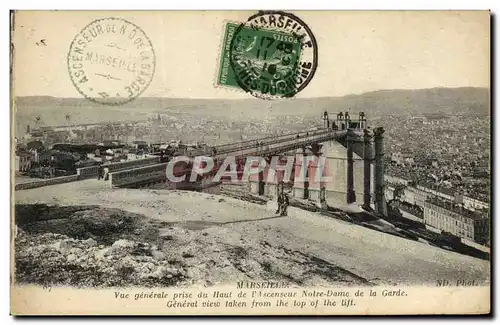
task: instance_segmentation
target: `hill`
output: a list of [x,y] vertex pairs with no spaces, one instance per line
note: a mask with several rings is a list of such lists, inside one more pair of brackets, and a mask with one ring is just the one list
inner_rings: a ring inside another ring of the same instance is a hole
[[207,99],[165,98],[141,97],[131,102],[121,106],[105,106],[94,103],[84,98],[58,98],[47,96],[40,96],[20,97],[16,98],[16,126],[23,128],[29,123],[34,124],[36,116],[40,116],[44,125],[59,125],[67,123],[65,117],[70,114],[71,122],[76,124],[103,121],[135,120],[146,119],[148,115],[169,112],[212,116],[220,118],[262,118],[269,115],[276,116],[290,115],[295,116],[321,116],[325,109],[332,114],[342,111],[350,110],[354,112],[364,111],[368,117],[384,115],[422,115],[426,114],[465,115],[489,115],[489,90],[485,88],[469,88],[440,88],[409,90],[382,90],[339,97],[303,98],[266,101],[254,98],[230,100]]

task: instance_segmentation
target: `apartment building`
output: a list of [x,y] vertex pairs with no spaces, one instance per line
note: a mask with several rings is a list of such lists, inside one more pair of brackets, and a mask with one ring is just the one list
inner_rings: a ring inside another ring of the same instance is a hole
[[444,200],[438,197],[428,197],[424,204],[424,222],[431,226],[465,239],[473,241],[480,244],[487,244],[489,241],[489,230],[490,222],[487,211],[472,211],[451,201]]

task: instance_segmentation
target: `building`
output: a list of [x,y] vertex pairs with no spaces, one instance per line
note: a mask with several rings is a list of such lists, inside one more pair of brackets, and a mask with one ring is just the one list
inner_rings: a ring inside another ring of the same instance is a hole
[[127,152],[126,157],[127,155],[127,160],[133,160],[146,158],[146,156],[143,150],[133,149],[129,149]]
[[480,210],[489,209],[489,204],[473,198],[467,196],[463,196],[463,204],[465,208],[476,210]]
[[448,201],[455,201],[456,197],[455,196],[455,191],[452,189],[447,188],[433,184],[427,183],[422,182],[417,184],[416,187],[418,190],[426,192],[432,195]]
[[415,161],[412,153],[406,153],[396,152],[391,154],[391,162],[393,162],[397,164],[398,165],[411,165],[415,164]]
[[404,178],[392,175],[385,174],[384,177],[385,180],[390,183],[395,184],[401,184],[407,186],[409,185],[409,180],[408,180]]
[[486,212],[472,211],[467,209],[460,205],[458,205],[453,202],[444,200],[438,197],[430,197],[425,201],[424,208],[424,222],[431,226],[454,235],[458,237],[473,241],[483,245],[489,243],[489,219]]
[[148,145],[146,141],[138,140],[134,141],[133,142],[133,147],[138,150],[146,150],[148,149]]
[[407,186],[404,190],[401,196],[401,200],[405,202],[423,207],[425,202],[430,193],[420,188],[415,187],[411,186]]
[[390,204],[392,209],[397,209],[401,215],[403,217],[423,224],[424,222],[424,214],[423,209],[419,206],[407,203],[396,199],[397,200],[393,200]]
[[401,213],[402,213],[403,217],[414,220],[422,222],[424,218],[424,212],[422,208],[420,206],[407,203],[408,202],[400,202],[399,206],[398,206]]

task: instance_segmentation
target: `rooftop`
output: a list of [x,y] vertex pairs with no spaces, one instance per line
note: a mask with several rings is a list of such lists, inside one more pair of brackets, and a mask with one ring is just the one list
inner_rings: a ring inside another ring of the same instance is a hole
[[423,181],[419,181],[415,184],[422,186],[436,191],[447,195],[454,196],[455,194],[455,190],[451,188],[448,188],[434,184],[429,182]]
[[399,208],[404,211],[419,217],[423,218],[423,211],[418,205],[414,205],[406,202],[400,202]]
[[453,217],[460,216],[472,219],[473,220],[479,220],[487,218],[487,214],[483,212],[474,211],[467,209],[462,206],[450,201],[444,200],[437,197],[428,197],[426,202],[445,209],[453,213]]

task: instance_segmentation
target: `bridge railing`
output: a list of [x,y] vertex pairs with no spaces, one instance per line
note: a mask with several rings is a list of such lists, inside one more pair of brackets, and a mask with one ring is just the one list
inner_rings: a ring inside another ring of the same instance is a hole
[[[169,163],[163,163],[146,166],[113,172],[109,174],[110,180],[110,186],[115,187],[124,186],[147,181],[166,179],[166,168]],[[284,143],[279,141],[272,141],[271,147],[264,150],[256,149],[256,150],[244,153],[241,157],[256,155],[257,156],[269,155],[279,152],[283,152],[301,148],[311,143],[332,140],[339,134],[334,132],[325,132],[323,131],[316,135],[310,135],[309,137],[297,140],[296,138],[290,139]],[[181,168],[177,168],[175,173],[183,173],[187,171]],[[251,148],[255,148],[255,146],[251,146]]]
[[[304,131],[285,134],[256,139],[249,140],[233,143],[216,146],[214,148],[216,149],[215,156],[218,156],[233,152],[245,150],[253,148],[261,148],[278,143],[282,143],[285,141],[295,141],[298,139],[304,139],[307,133],[309,137],[320,134],[327,134],[332,131],[328,129],[310,129]],[[202,149],[198,149],[192,150],[185,154],[190,157],[204,155],[211,156],[215,153],[212,150],[206,148]]]
[[162,163],[160,164],[150,165],[131,169],[112,172],[109,175],[109,182],[112,187],[125,185],[146,180],[153,178],[166,178],[166,168],[169,163]]
[[259,156],[266,155],[276,154],[280,152],[284,152],[298,149],[316,142],[321,142],[331,140],[338,136],[334,133],[330,132],[327,134],[323,134],[309,137],[305,139],[296,141],[289,141],[286,143],[282,143],[279,145],[268,148],[257,150],[253,153],[246,155],[250,155],[254,154]]
[[[107,173],[113,172],[118,170],[129,169],[136,167],[147,165],[152,165],[156,164],[160,162],[160,157],[149,157],[151,158],[140,159],[120,162],[108,163],[103,164],[102,166]],[[88,167],[77,168],[77,175],[79,175],[79,179],[83,179],[95,177],[97,176],[99,170],[99,166],[92,166]]]
[[79,177],[79,179],[83,179],[90,178],[97,176],[99,168],[98,166],[89,166],[91,167],[87,167],[77,168],[77,174]]
[[[222,150],[217,149],[217,155],[222,154],[244,150],[252,148],[260,148],[271,145],[279,143],[283,143],[285,141],[296,141],[300,139],[304,139],[305,134],[309,133],[308,139],[315,135],[320,134],[330,133],[330,131],[325,129],[319,129],[317,130],[310,130],[297,133],[293,133],[284,135],[277,136],[251,140],[227,145],[227,147]],[[257,146],[257,140],[261,144]],[[296,136],[299,135],[299,138]]]
[[321,132],[325,132],[325,129],[311,129],[299,132],[295,132],[284,134],[255,139],[248,140],[217,146],[216,147],[218,153],[224,153],[234,149],[237,150],[241,148],[245,149],[256,145],[257,140],[265,145],[270,142],[279,141],[283,141],[289,139],[296,139],[298,134],[303,136],[307,133]]
[[112,172],[121,169],[128,169],[132,167],[150,165],[156,164],[160,162],[160,157],[158,156],[154,156],[156,157],[142,158],[144,159],[129,160],[121,162],[110,163],[108,164],[103,164],[103,168],[107,168],[108,172]]

